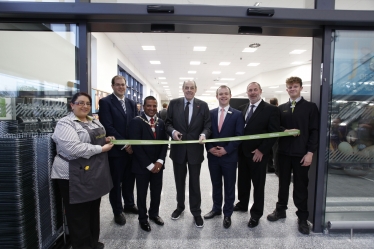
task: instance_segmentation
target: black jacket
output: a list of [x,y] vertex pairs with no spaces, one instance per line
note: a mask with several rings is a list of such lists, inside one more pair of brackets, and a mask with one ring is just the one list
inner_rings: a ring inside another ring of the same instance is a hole
[[315,152],[318,146],[318,137],[319,115],[317,106],[313,103],[305,100],[303,98],[298,102],[297,102],[293,113],[292,111],[290,102],[285,103],[279,106],[281,114],[281,131],[288,129],[300,129],[300,136],[292,137],[294,136],[280,137],[279,140],[279,144],[278,153],[290,156],[298,156],[302,157],[308,152]]

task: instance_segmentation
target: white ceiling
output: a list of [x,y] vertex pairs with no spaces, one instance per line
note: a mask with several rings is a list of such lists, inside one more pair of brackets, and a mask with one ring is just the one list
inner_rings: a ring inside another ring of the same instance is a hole
[[[116,46],[131,62],[143,76],[160,94],[162,100],[180,97],[182,77],[193,77],[197,83],[198,89],[197,95],[201,98],[208,97],[214,97],[215,93],[206,91],[214,91],[221,84],[225,83],[232,87],[246,82],[255,76],[266,72],[296,66],[291,64],[296,61],[306,64],[311,62],[312,38],[307,38],[259,36],[194,34],[146,33],[106,33]],[[258,43],[262,45],[253,53],[241,52],[252,43]],[[280,89],[267,89],[262,97],[273,97],[275,91]],[[192,51],[194,46],[203,46],[207,47],[205,52]],[[155,51],[144,51],[141,46],[155,46]],[[294,49],[307,50],[301,54],[290,54]],[[271,82],[260,82],[263,87],[275,85]],[[200,61],[201,65],[190,65],[190,61]],[[219,62],[230,62],[229,66],[220,66]],[[246,66],[250,63],[260,63],[257,67]],[[153,65],[149,61],[160,61],[161,64]],[[234,81],[221,80],[224,78],[234,78]],[[156,70],[163,70],[163,74],[155,73]],[[189,74],[188,71],[196,71],[196,74]],[[213,71],[220,71],[220,74],[212,74]],[[245,72],[241,75],[235,74],[238,72]],[[309,86],[303,89],[309,92]],[[170,89],[169,94],[166,89]],[[167,79],[158,79],[164,77]]]

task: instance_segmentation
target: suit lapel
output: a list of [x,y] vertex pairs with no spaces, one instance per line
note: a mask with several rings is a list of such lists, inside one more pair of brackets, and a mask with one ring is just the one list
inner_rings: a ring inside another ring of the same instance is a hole
[[255,110],[251,117],[248,121],[248,124],[252,122],[253,122],[254,119],[255,121],[256,116],[258,116],[260,112],[261,112],[265,105],[263,100],[262,100]]
[[[112,94],[112,98],[111,99],[113,106],[115,106],[120,112],[125,118],[126,116],[126,114],[122,106],[122,105],[118,99],[114,94]],[[125,103],[127,102],[125,98]],[[126,107],[127,109],[127,104]]]
[[242,111],[242,114],[245,120],[245,116],[249,106],[249,102],[244,108]]
[[[226,125],[229,121],[232,116],[232,108],[230,106],[228,110],[228,111],[224,120],[223,124],[221,128],[221,132],[223,130]],[[231,113],[229,113],[230,111]]]
[[184,112],[184,106],[185,108],[184,101],[184,97],[183,97],[179,99],[177,108],[179,115],[179,119],[184,121],[180,123],[182,124],[182,127],[183,125],[185,131],[187,131],[188,127],[185,121]]
[[193,111],[189,126],[191,126],[196,118],[197,114],[198,115],[200,111],[200,101],[195,98],[193,102]]

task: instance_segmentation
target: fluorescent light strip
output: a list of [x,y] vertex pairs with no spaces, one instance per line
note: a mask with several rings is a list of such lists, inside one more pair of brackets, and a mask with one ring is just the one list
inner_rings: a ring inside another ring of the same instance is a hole
[[231,62],[220,62],[219,65],[222,66],[227,66],[231,64]]
[[158,77],[158,79],[166,79],[166,77]]
[[261,63],[250,63],[246,66],[257,66]]
[[199,61],[190,61],[190,65],[200,65],[201,62]]
[[208,47],[200,46],[194,46],[193,51],[206,51],[206,48]]
[[245,49],[241,52],[254,52],[258,49],[256,48],[243,48]]
[[301,54],[305,52],[307,50],[294,50],[289,53],[290,54]]

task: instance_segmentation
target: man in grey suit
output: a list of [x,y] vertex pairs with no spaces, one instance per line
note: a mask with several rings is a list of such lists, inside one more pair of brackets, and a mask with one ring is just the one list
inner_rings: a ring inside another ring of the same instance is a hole
[[163,109],[159,111],[158,116],[158,117],[164,121],[166,120],[167,114],[167,107],[168,107],[167,103],[163,103],[163,105],[162,103]]
[[197,90],[195,81],[188,80],[184,82],[182,87],[185,97],[171,100],[167,112],[167,116],[165,124],[167,133],[171,136],[173,140],[199,140],[201,143],[185,144],[171,144],[170,158],[173,160],[173,165],[177,194],[177,207],[170,217],[174,220],[179,219],[181,214],[185,208],[185,183],[187,172],[187,163],[189,172],[189,192],[190,210],[194,217],[196,227],[203,227],[204,223],[201,214],[201,209],[200,174],[201,164],[204,159],[203,153],[204,151],[203,140],[210,136],[210,132],[211,123],[209,109],[207,103],[194,97]]

